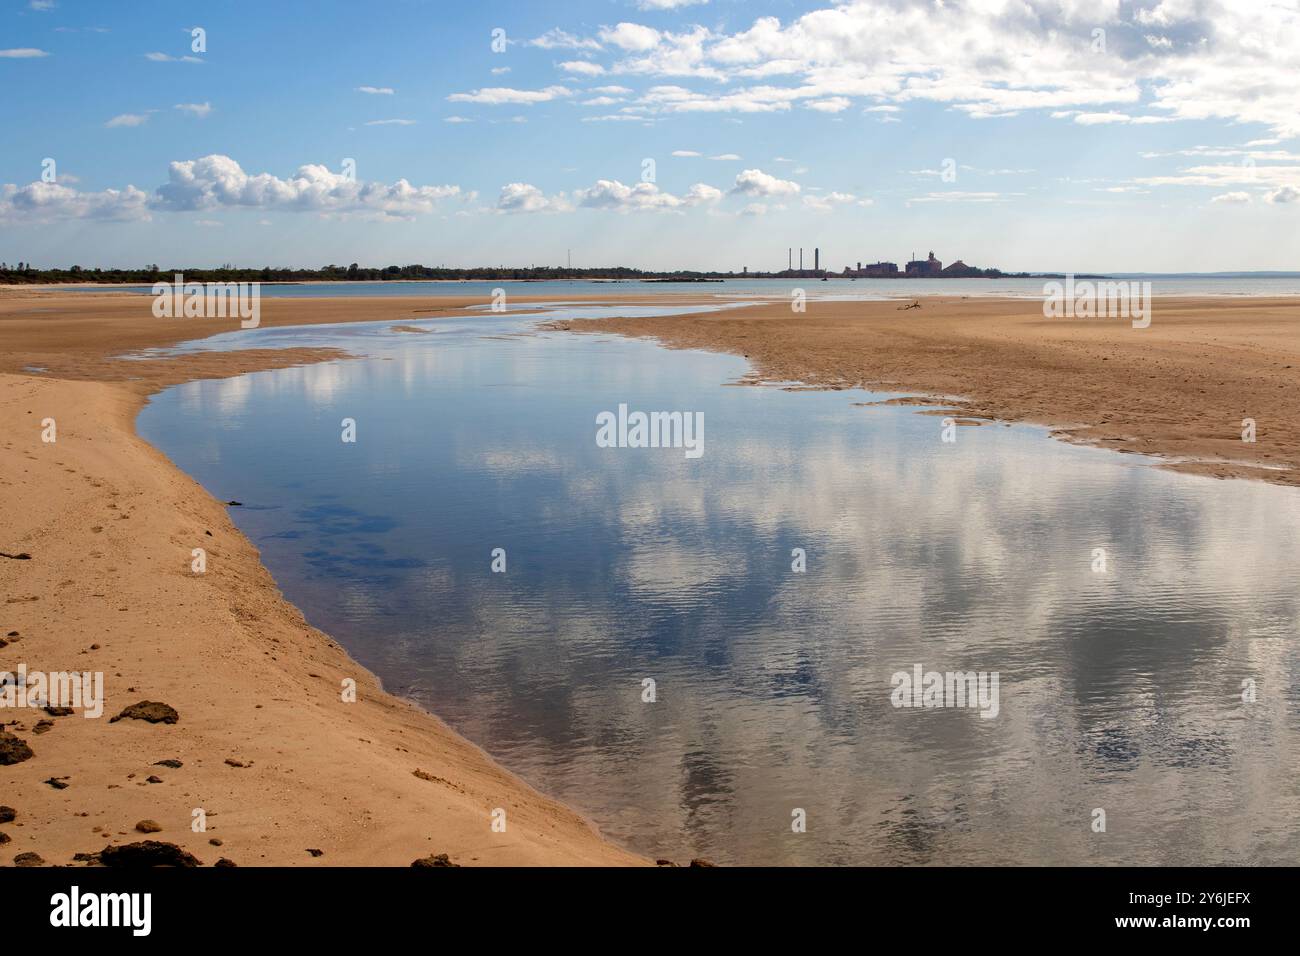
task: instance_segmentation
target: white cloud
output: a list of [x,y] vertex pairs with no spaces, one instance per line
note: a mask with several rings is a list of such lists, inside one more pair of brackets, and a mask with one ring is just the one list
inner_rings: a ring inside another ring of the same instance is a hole
[[763,203],[752,203],[745,206],[741,211],[741,215],[748,216],[759,216],[768,213],[768,206]]
[[482,88],[469,93],[458,93],[449,95],[447,99],[452,102],[464,102],[494,105],[507,104],[533,104],[541,102],[547,102],[572,95],[572,91],[564,86],[552,85],[540,90],[523,90],[501,87]]
[[566,61],[559,64],[559,68],[564,71],[571,74],[583,76],[599,76],[605,73],[605,68],[598,64],[584,60],[578,60],[574,61]]
[[187,55],[176,57],[160,52],[152,52],[144,54],[146,59],[155,62],[171,62],[202,63],[202,58]]
[[106,128],[134,127],[142,125],[147,121],[149,117],[147,113],[143,114],[135,114],[127,113],[117,115],[110,119],[104,124]]
[[629,52],[647,52],[656,48],[664,35],[655,29],[641,25],[622,21],[614,27],[603,27],[599,32],[600,40]]
[[19,222],[36,223],[70,220],[90,220],[119,222],[149,220],[147,194],[131,185],[122,190],[105,190],[101,192],[81,192],[62,184],[47,183],[37,181],[22,187],[11,184],[0,185],[0,222],[13,223]]
[[600,50],[601,46],[597,41],[587,38],[579,38],[557,28],[548,31],[540,36],[529,41],[528,45],[544,49],[551,49]]
[[1239,204],[1246,204],[1252,201],[1249,193],[1242,191],[1235,191],[1215,196],[1209,202],[1214,203]]
[[852,194],[839,192],[804,195],[802,202],[805,208],[818,212],[830,212],[836,207],[854,204],[861,205],[870,205],[872,200],[860,200]]
[[716,188],[700,183],[693,185],[685,196],[677,196],[661,190],[653,183],[641,182],[628,186],[616,180],[601,179],[589,188],[576,191],[574,196],[582,207],[619,211],[674,210],[686,207],[716,202],[722,198],[722,192]]
[[511,68],[507,66],[497,67],[491,68],[490,73],[493,75],[503,75],[511,72]]
[[506,213],[530,213],[566,211],[572,207],[563,194],[549,198],[535,185],[515,182],[502,186],[496,209]]
[[1300,202],[1300,189],[1290,184],[1279,187],[1265,197],[1267,202],[1277,204],[1284,204]]
[[[696,26],[678,34],[628,22],[600,30],[600,40],[623,57],[607,67],[611,72],[718,79],[732,83],[724,92],[684,90],[674,97],[646,98],[660,112],[705,111],[772,112],[803,101],[834,112],[842,100],[865,99],[877,107],[923,100],[941,104],[973,118],[1005,117],[1027,110],[1070,112],[1080,124],[1111,123],[1142,125],[1197,118],[1263,124],[1280,136],[1300,135],[1300,115],[1295,102],[1295,77],[1300,66],[1300,9],[1294,2],[1246,3],[1235,0],[1141,0],[1141,4],[1107,0],[950,0],[942,5],[884,0],[843,0],[782,23],[776,16],[758,17],[749,28],[730,34]],[[1092,52],[1092,30],[1105,29],[1109,48],[1104,55]]]
[[849,108],[851,102],[847,97],[839,96],[816,100],[809,100],[804,104],[806,108],[820,112],[831,113],[839,113]]
[[210,103],[205,101],[204,103],[188,103],[176,104],[173,108],[192,115],[199,118],[205,118],[211,113],[212,109]]
[[11,48],[7,49],[0,49],[0,58],[20,59],[45,57],[51,55],[46,51],[35,48]]
[[417,121],[415,120],[403,118],[392,118],[390,119],[373,120],[365,122],[364,126],[381,126],[390,125],[405,126],[416,125]]
[[739,154],[731,153],[725,153],[721,154],[715,155],[708,157],[711,161],[739,161],[743,158]]
[[445,123],[456,124],[473,123],[472,119],[454,115],[443,118]]
[[700,152],[689,150],[674,150],[671,154],[672,156],[682,158],[698,158],[702,156]]
[[636,0],[636,5],[639,9],[651,11],[666,10],[672,10],[694,5],[706,4],[709,0]]
[[56,6],[55,0],[30,0],[28,7],[34,11],[43,12],[51,10]]
[[746,169],[737,175],[732,193],[756,197],[788,196],[799,194],[801,186],[794,182],[780,179],[757,169]]
[[388,184],[353,180],[322,165],[303,165],[290,179],[281,179],[269,173],[248,174],[231,157],[215,154],[192,160],[174,162],[169,165],[169,181],[157,189],[150,203],[152,209],[170,211],[195,211],[229,207],[345,214],[368,214],[381,217],[405,217],[433,212],[442,200],[460,196],[459,186],[414,186],[404,179]]
[[359,92],[372,95],[394,95],[395,91],[392,87],[359,86],[355,89]]

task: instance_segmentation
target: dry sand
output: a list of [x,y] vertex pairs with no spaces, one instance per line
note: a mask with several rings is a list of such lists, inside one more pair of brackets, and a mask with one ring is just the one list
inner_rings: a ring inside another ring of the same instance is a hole
[[[1059,438],[1170,458],[1164,467],[1218,477],[1248,477],[1297,486],[1300,477],[1300,298],[1156,298],[1150,328],[1133,329],[1128,319],[1044,319],[1040,300],[924,297],[919,309],[902,309],[907,302],[836,302],[808,300],[806,314],[793,313],[788,302],[763,304],[720,313],[686,317],[606,319],[557,324],[553,327],[653,337],[669,346],[723,351],[746,356],[761,380],[796,381],[831,388],[863,387],[915,395],[957,397],[943,403],[955,414],[976,418],[1034,422],[1051,426]],[[1256,421],[1256,443],[1242,442],[1243,420]]]
[[[224,857],[240,865],[401,865],[442,852],[458,864],[634,864],[646,862],[602,839],[576,812],[539,794],[431,715],[382,691],[377,681],[283,599],[251,543],[236,529],[222,506],[133,432],[134,419],[148,394],[170,383],[336,357],[333,353],[257,351],[131,364],[112,358],[124,349],[164,344],[230,328],[218,320],[157,320],[141,297],[10,294],[0,295],[0,552],[31,555],[30,560],[0,558],[0,670],[103,671],[106,703],[103,718],[53,717],[28,707],[0,710],[0,721],[32,748],[33,758],[0,768],[0,804],[16,809],[16,819],[1,826],[0,864],[33,851],[49,864],[69,864],[75,854],[152,838],[177,844],[209,865]],[[429,302],[385,299],[354,303],[264,299],[263,324],[425,316]],[[109,719],[143,699],[166,703],[180,714],[177,724]],[[207,550],[207,574],[191,573],[191,549]],[[57,442],[43,443],[41,421],[55,418]],[[357,681],[357,703],[342,702],[345,678]],[[491,812],[506,810],[506,833],[492,832]],[[207,831],[191,832],[192,813],[206,812]],[[46,365],[49,374],[17,374],[26,365]],[[135,832],[144,819],[160,824],[160,832]],[[179,769],[156,764],[179,759]],[[40,719],[53,725],[37,734]]]

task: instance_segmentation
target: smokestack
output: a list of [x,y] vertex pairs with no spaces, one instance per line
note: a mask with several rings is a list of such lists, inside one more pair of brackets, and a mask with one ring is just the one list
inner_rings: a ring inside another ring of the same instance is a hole
[[800,249],[800,272],[804,272],[803,251],[802,246]]
[[793,267],[793,248],[789,246],[788,251],[788,271],[792,271]]
[[815,247],[814,253],[815,255],[815,260],[814,271],[820,271],[819,260],[819,247]]

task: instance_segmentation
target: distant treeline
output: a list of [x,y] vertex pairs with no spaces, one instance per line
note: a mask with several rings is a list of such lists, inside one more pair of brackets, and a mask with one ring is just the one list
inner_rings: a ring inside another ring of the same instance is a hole
[[0,262],[0,284],[88,283],[150,284],[160,281],[171,281],[176,273],[182,273],[187,281],[208,282],[243,281],[282,282],[322,281],[470,280],[540,281],[563,279],[589,280],[594,279],[694,281],[764,277],[760,274],[685,271],[660,272],[624,267],[594,268],[530,267],[523,268],[489,267],[466,269],[412,265],[378,268],[362,267],[355,263],[345,266],[331,264],[318,269],[280,267],[238,268],[228,265],[217,268],[161,268],[156,264],[137,269],[115,269],[85,268],[75,265],[62,269],[38,269],[27,263],[20,262],[15,265]]
[[[491,281],[608,280],[675,282],[696,282],[774,278],[846,278],[834,272],[752,272],[650,271],[627,267],[589,268],[539,267],[485,267],[466,269],[413,265],[378,268],[361,267],[356,263],[344,266],[330,264],[319,269],[280,267],[242,268],[226,265],[216,268],[160,268],[156,263],[137,269],[112,269],[86,268],[76,265],[61,269],[39,269],[28,263],[0,263],[0,284],[109,283],[137,285],[150,285],[159,281],[172,281],[176,273],[182,273],[187,281],[206,282],[254,282],[451,280]],[[949,273],[929,278],[972,277],[996,278],[1008,275],[996,269],[967,268],[959,277]]]

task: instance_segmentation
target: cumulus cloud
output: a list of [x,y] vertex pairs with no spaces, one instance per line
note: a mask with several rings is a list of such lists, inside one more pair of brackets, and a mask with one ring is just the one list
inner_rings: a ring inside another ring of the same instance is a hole
[[797,183],[777,178],[758,169],[746,169],[736,176],[732,193],[754,197],[773,197],[797,195],[801,188]]
[[40,223],[79,219],[118,222],[149,219],[147,194],[131,185],[120,191],[111,189],[98,192],[81,192],[62,184],[38,182],[21,187],[14,184],[0,185],[0,222],[12,223],[19,222]]
[[655,49],[659,44],[663,35],[656,29],[628,22],[622,22],[613,27],[603,27],[598,34],[602,41],[629,52],[645,52]]
[[374,216],[403,218],[433,212],[442,200],[460,195],[459,186],[413,186],[403,178],[391,184],[358,181],[321,165],[303,165],[291,178],[283,179],[269,173],[248,174],[231,157],[215,154],[198,159],[174,162],[169,166],[169,181],[156,190],[150,205],[153,209],[171,211],[193,211],[232,207],[345,214],[369,214]]
[[[603,48],[614,57],[608,72],[723,80],[732,84],[724,91],[683,89],[670,96],[647,95],[646,102],[659,112],[714,111],[763,112],[789,109],[793,102],[834,113],[858,98],[878,106],[904,106],[917,100],[938,103],[980,120],[1031,110],[1054,111],[1083,125],[1151,123],[1203,119],[1259,123],[1286,137],[1300,134],[1300,115],[1293,92],[1300,59],[1300,10],[1292,3],[1270,3],[1264,16],[1255,4],[1226,0],[1108,0],[1098,3],[1055,0],[947,0],[939,14],[935,5],[894,0],[844,0],[784,22],[773,16],[758,17],[749,28],[729,33],[696,26],[676,34],[629,21],[601,29],[592,48]],[[1105,30],[1106,50],[1094,49],[1093,30]]]
[[468,93],[457,93],[449,95],[447,99],[452,102],[462,102],[494,105],[507,104],[521,104],[525,105],[546,102],[572,95],[572,90],[560,85],[553,85],[539,90],[521,90],[503,87],[492,87],[479,89]]
[[189,103],[175,104],[174,108],[199,118],[205,118],[211,113],[212,109],[211,104],[205,101],[204,103]]
[[498,211],[506,213],[533,213],[566,211],[572,207],[562,193],[548,198],[537,186],[517,182],[502,186],[496,207]]
[[475,193],[464,195],[457,185],[414,186],[403,178],[391,184],[359,181],[320,165],[304,165],[288,179],[268,173],[248,174],[229,156],[214,154],[200,158],[170,163],[168,180],[150,195],[133,186],[96,192],[82,192],[65,185],[72,177],[59,184],[37,182],[21,187],[11,184],[0,186],[0,221],[25,221],[40,222],[73,219],[120,221],[149,220],[151,212],[187,213],[239,208],[367,216],[377,218],[405,218],[434,212],[444,200],[459,198],[473,201]]
[[1300,189],[1292,185],[1285,185],[1267,194],[1265,198],[1267,202],[1277,204],[1300,202]]
[[655,183],[640,182],[630,186],[615,180],[601,179],[589,188],[576,191],[574,196],[582,207],[623,212],[653,210],[678,210],[688,207],[717,202],[722,198],[722,191],[702,183],[694,184],[685,195],[679,196],[660,190]]
[[586,60],[578,60],[576,61],[566,61],[559,64],[559,68],[568,73],[581,76],[598,76],[604,74],[605,70],[603,66]]

